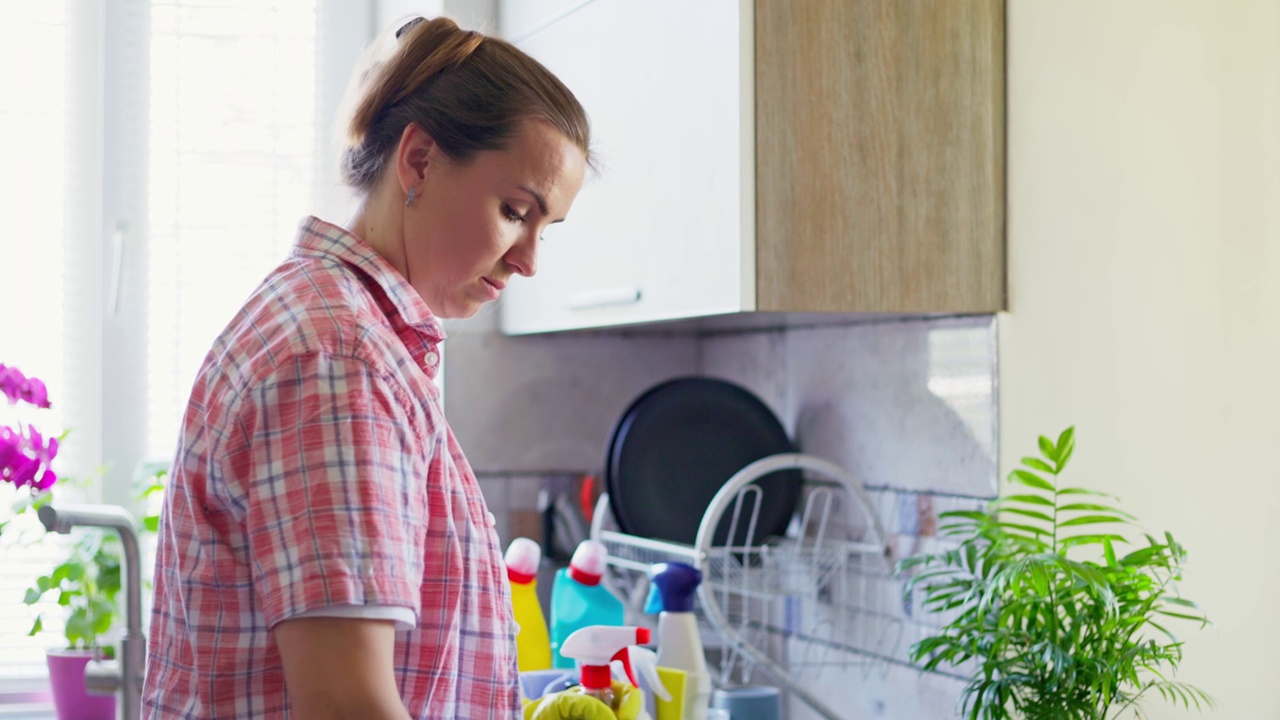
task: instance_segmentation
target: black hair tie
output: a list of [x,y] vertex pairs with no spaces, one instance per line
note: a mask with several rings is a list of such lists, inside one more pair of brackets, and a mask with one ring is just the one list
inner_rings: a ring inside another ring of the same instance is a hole
[[407,22],[396,31],[395,35],[397,40],[400,39],[403,34],[409,31],[421,23],[426,21],[426,18],[422,17],[416,17]]

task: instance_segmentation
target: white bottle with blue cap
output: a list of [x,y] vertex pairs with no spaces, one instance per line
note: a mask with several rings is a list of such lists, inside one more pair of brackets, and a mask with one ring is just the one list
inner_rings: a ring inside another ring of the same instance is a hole
[[652,585],[645,609],[646,613],[659,613],[658,637],[658,666],[683,670],[686,674],[686,691],[683,717],[689,720],[705,720],[711,688],[711,682],[694,612],[694,595],[702,579],[701,573],[690,565],[678,562],[651,564],[648,573]]

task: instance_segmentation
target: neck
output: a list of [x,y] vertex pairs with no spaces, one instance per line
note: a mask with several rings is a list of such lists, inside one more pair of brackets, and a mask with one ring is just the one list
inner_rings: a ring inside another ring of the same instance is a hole
[[404,243],[403,222],[404,209],[402,200],[385,191],[385,187],[380,185],[365,198],[348,225],[349,230],[368,244],[407,280],[409,275]]

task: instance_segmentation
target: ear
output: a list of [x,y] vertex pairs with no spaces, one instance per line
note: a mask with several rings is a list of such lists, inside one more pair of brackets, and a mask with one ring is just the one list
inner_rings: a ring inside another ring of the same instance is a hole
[[406,125],[394,154],[394,170],[403,194],[408,195],[410,188],[416,188],[421,192],[421,186],[430,165],[436,157],[436,145],[433,138],[416,123],[411,122]]

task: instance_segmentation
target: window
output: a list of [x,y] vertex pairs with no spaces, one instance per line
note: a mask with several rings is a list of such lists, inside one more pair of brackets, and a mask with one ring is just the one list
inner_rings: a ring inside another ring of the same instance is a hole
[[[331,125],[355,58],[372,33],[373,2],[347,0],[43,0],[0,5],[0,129],[11,145],[0,171],[0,208],[7,225],[0,237],[0,359],[47,381],[56,408],[40,415],[40,427],[71,429],[58,466],[61,472],[99,480],[90,498],[128,505],[135,471],[145,460],[169,461],[191,381],[212,340],[265,274],[286,256],[300,218],[311,212],[341,222],[347,208],[337,180]],[[0,684],[44,682],[43,649],[60,643],[54,627],[42,637],[26,638],[34,612],[21,603],[24,588],[50,565],[56,543],[43,543],[37,548],[13,548],[16,532],[0,537]],[[0,520],[12,497],[11,488],[0,488]]]
[[193,378],[211,343],[263,276],[287,255],[299,219],[310,210],[316,134],[315,0],[267,3],[188,2],[154,0],[151,21],[147,346],[148,429],[147,456],[170,457]]
[[[96,267],[91,237],[98,217],[100,123],[95,120],[99,85],[90,63],[95,19],[75,12],[88,2],[0,3],[0,79],[0,135],[8,139],[7,162],[0,164],[0,217],[5,217],[5,229],[0,235],[0,360],[46,381],[54,406],[48,411],[10,407],[0,398],[0,423],[33,422],[45,433],[72,428],[58,464],[61,472],[83,472],[97,454],[93,367],[100,356],[93,342],[80,342],[97,334],[98,317],[91,309]],[[36,610],[21,603],[26,588],[53,565],[58,543],[25,544],[41,531],[33,517],[25,517],[0,535],[0,679],[26,679],[43,676],[45,638],[27,638]],[[9,508],[17,495],[8,484],[0,488],[0,508]],[[60,633],[59,615],[49,602],[50,634]]]

